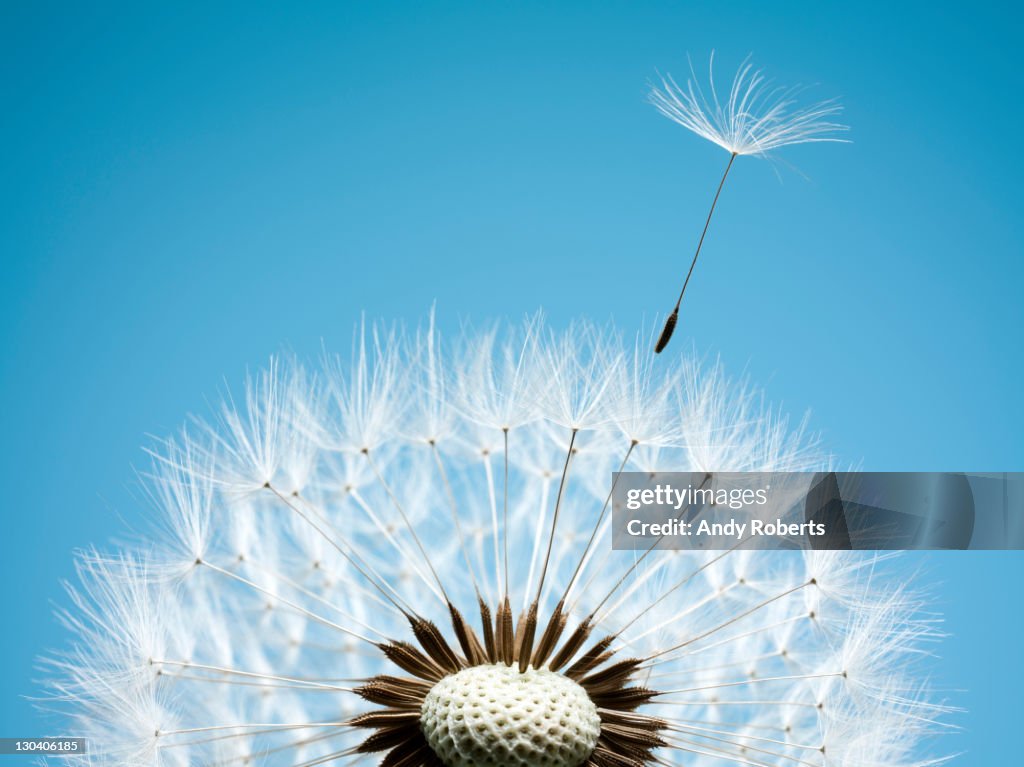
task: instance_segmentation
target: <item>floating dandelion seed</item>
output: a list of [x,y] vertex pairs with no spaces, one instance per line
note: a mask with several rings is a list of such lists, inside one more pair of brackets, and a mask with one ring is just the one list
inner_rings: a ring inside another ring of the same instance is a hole
[[250,381],[243,404],[227,402],[219,419],[157,449],[149,488],[167,532],[115,556],[83,555],[66,623],[78,637],[68,652],[55,660],[54,700],[70,709],[71,731],[89,738],[93,753],[61,764],[131,765],[291,765],[379,763],[388,767],[498,765],[530,767],[641,767],[645,765],[884,766],[932,764],[913,753],[942,709],[929,703],[909,664],[935,630],[904,583],[888,583],[876,557],[834,553],[615,551],[610,548],[609,479],[613,470],[799,470],[822,465],[812,440],[761,404],[756,391],[725,381],[719,368],[690,362],[655,372],[644,341],[628,348],[611,332],[582,324],[557,335],[535,320],[518,329],[471,334],[451,353],[431,328],[408,337],[382,331],[357,338],[351,361],[330,360],[316,375],[280,362]]
[[729,160],[718,186],[678,299],[655,346],[655,352],[660,353],[667,346],[677,323],[680,306],[698,258],[722,189],[736,158],[741,155],[764,156],[770,151],[792,144],[843,141],[833,134],[849,129],[830,120],[842,110],[836,101],[823,101],[808,107],[797,107],[798,88],[787,89],[774,86],[747,61],[742,64],[734,79],[727,98],[722,102],[715,88],[712,55],[709,67],[709,96],[700,86],[691,64],[691,77],[683,89],[669,76],[662,78],[661,88],[652,87],[648,99],[663,115],[729,152]]

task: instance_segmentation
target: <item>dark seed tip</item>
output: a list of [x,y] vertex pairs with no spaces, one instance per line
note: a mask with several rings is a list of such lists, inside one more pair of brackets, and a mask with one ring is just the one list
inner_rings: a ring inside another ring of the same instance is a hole
[[661,353],[669,342],[672,336],[678,320],[678,309],[677,307],[667,319],[663,330],[658,340],[654,350],[656,354]]

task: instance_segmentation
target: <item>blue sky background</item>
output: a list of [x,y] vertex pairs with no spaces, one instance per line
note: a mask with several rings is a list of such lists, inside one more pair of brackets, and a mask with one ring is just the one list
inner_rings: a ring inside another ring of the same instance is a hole
[[[854,144],[794,147],[776,164],[740,157],[721,200],[670,351],[720,354],[730,371],[748,374],[791,412],[813,411],[813,423],[837,455],[876,470],[1023,470],[1021,158],[1014,150],[1024,111],[1018,47],[1021,19],[1001,3],[530,3],[218,4],[58,3],[4,4],[0,21],[0,436],[0,584],[5,618],[0,636],[0,736],[41,735],[44,723],[21,696],[32,693],[35,656],[64,639],[50,612],[76,547],[109,541],[140,515],[129,486],[146,434],[167,434],[229,382],[284,347],[314,356],[322,344],[343,350],[359,314],[416,321],[436,300],[441,327],[545,309],[556,325],[583,314],[634,330],[671,307],[727,154],[658,116],[644,101],[646,83],[660,70],[685,76],[687,52],[701,65],[712,48],[725,75],[748,54],[781,83],[815,85],[812,96],[841,97]],[[951,638],[942,647],[935,678],[967,712],[949,748],[969,751],[960,764],[993,764],[1019,752],[1023,557],[1020,553],[914,554],[933,574]]]

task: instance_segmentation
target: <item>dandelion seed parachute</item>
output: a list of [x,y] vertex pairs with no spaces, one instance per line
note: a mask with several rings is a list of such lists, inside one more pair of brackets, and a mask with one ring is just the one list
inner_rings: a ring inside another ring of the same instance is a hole
[[823,460],[805,431],[764,407],[756,391],[726,380],[718,366],[688,362],[654,371],[643,339],[628,347],[613,332],[582,323],[556,334],[536,318],[519,327],[469,334],[449,350],[430,326],[412,335],[380,330],[357,335],[351,360],[330,359],[314,374],[293,361],[277,362],[251,380],[240,403],[227,400],[218,420],[156,447],[149,484],[163,531],[134,548],[79,558],[81,581],[63,618],[76,637],[69,650],[53,659],[52,703],[68,712],[68,731],[89,738],[94,753],[61,764],[183,765],[468,764],[625,767],[653,764],[719,765],[925,765],[916,748],[941,714],[915,677],[911,661],[935,631],[907,586],[887,584],[883,566],[870,557],[817,552],[617,552],[610,549],[607,501],[612,470],[794,470],[820,467]]
[[803,89],[799,87],[786,88],[775,85],[747,60],[738,69],[725,100],[719,97],[713,70],[714,58],[713,54],[709,63],[707,92],[702,88],[691,64],[691,76],[683,88],[669,75],[661,78],[661,88],[651,87],[649,101],[665,116],[701,137],[718,145],[733,155],[765,156],[770,152],[785,146],[806,143],[844,141],[835,134],[847,131],[849,127],[832,120],[842,111],[841,105],[832,99],[800,107],[796,100]]
[[709,64],[707,94],[701,86],[691,64],[691,79],[681,88],[670,75],[661,78],[661,87],[652,86],[648,99],[661,114],[729,152],[730,157],[717,189],[691,263],[673,311],[666,322],[654,352],[661,353],[667,345],[675,329],[680,305],[696,264],[722,189],[736,158],[745,155],[764,157],[771,151],[789,145],[819,142],[842,142],[836,134],[848,130],[846,126],[831,120],[843,110],[836,101],[825,101],[804,107],[796,106],[800,88],[785,89],[775,86],[747,61],[740,66],[724,101],[719,97],[713,72],[714,54]]

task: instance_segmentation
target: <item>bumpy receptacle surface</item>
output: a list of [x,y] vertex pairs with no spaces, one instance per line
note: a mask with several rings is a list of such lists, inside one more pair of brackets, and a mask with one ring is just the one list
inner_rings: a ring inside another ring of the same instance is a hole
[[421,709],[421,728],[430,746],[448,767],[480,767],[484,765],[500,765],[504,767],[578,767],[591,755],[599,736],[601,722],[596,708],[583,688],[563,675],[544,669],[531,669],[521,674],[517,667],[496,664],[471,667],[443,679],[427,694]]

